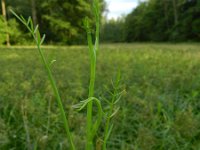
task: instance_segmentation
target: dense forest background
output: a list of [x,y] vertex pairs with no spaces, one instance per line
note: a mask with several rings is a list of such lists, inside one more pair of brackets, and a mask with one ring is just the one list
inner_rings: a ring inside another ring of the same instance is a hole
[[177,42],[182,41],[200,41],[200,0],[148,0],[140,3],[138,7],[134,9],[131,13],[116,20],[111,20],[106,22],[103,27],[102,40],[107,42],[123,42],[146,41],[160,42],[167,41],[173,41]]
[[[131,13],[126,16],[125,15],[115,20],[114,19],[108,20],[105,15],[106,9],[106,4],[104,0],[102,0],[102,13],[101,42],[123,42],[146,41],[160,42],[167,41],[173,41],[177,42],[182,41],[200,41],[200,0],[148,0],[144,2],[140,2],[138,6]],[[25,17],[32,16],[35,25],[39,24],[41,32],[47,35],[46,43],[51,44],[83,44],[86,40],[82,20],[87,16],[92,19],[93,16],[90,13],[91,6],[90,5],[90,0],[68,0],[64,1],[60,0],[8,0],[4,0],[6,4],[7,18],[8,22],[6,24],[4,17],[0,15],[0,43],[5,43],[6,39],[6,34],[9,33],[10,37],[10,44],[22,44],[26,43],[30,37],[29,33],[24,28],[13,16],[8,9],[13,9],[17,14],[21,14]],[[0,9],[2,13],[2,6]]]

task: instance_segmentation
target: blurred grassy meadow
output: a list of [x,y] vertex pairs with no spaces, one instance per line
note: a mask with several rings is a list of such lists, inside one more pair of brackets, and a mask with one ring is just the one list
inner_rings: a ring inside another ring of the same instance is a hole
[[[196,150],[200,149],[200,116],[199,112],[200,108],[200,45],[195,43],[191,44],[141,44],[113,44],[101,45],[100,51],[97,62],[97,79],[95,85],[95,96],[99,98],[104,105],[104,99],[110,97],[109,90],[112,90],[112,80],[115,80],[116,74],[120,69],[122,78],[120,83],[121,89],[126,91],[119,104],[120,109],[114,119],[114,128],[108,143],[108,150]],[[20,150],[27,149],[31,146],[36,146],[42,150],[63,150],[69,147],[60,117],[59,111],[48,80],[37,51],[34,47],[0,47],[0,114],[0,150]],[[65,109],[68,114],[71,129],[78,149],[84,149],[86,122],[86,111],[77,112],[71,106],[86,98],[88,93],[89,75],[89,59],[87,46],[44,46],[45,53],[49,62],[56,60],[51,66],[63,100]],[[97,149],[101,144],[105,123],[103,120],[101,130],[96,137],[97,141],[96,145]]]

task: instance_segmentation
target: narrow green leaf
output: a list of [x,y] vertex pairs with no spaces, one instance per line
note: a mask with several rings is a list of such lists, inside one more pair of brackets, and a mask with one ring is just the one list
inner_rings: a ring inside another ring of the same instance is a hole
[[52,60],[49,65],[49,66],[53,65],[56,61],[57,60]]
[[119,106],[111,115],[110,118],[111,118],[116,115],[117,111],[118,112],[120,108]]
[[33,33],[34,29],[32,18],[30,21],[30,28]]
[[40,44],[41,45],[42,45],[45,39],[46,36],[47,35],[43,34]]
[[105,139],[107,140],[109,137],[112,131],[114,125],[112,123],[111,125],[107,134],[108,135],[104,135],[106,136]]
[[117,104],[120,100],[122,96],[121,94],[115,101],[114,104]]
[[21,17],[16,14],[13,10],[10,10],[13,15],[20,21],[24,24],[24,22]]
[[34,30],[34,34],[36,34],[38,30],[38,26],[37,24]]
[[26,22],[27,26],[28,26],[30,22],[31,18],[32,17],[29,17],[27,23]]
[[21,14],[20,16],[21,20],[24,20],[22,21],[25,25],[26,24],[26,20]]

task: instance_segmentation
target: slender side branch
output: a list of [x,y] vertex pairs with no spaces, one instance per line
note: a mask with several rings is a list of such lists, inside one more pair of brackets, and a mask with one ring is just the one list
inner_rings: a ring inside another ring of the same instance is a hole
[[118,92],[119,88],[119,85],[121,76],[120,72],[118,72],[116,81],[117,82],[113,83],[114,92],[112,93],[111,91],[112,98],[110,103],[108,100],[108,102],[110,106],[110,108],[106,117],[107,117],[106,120],[104,135],[103,146],[103,150],[106,150],[107,148],[107,142],[113,128],[113,124],[111,124],[111,120],[116,113],[118,112],[119,108],[119,106],[116,110],[115,107],[116,103],[120,100],[121,96],[121,94],[125,91],[120,92],[120,93]]

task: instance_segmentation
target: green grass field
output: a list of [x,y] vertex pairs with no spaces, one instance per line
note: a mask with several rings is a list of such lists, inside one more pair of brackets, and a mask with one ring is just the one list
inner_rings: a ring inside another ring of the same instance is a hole
[[[121,89],[126,91],[119,103],[120,109],[114,119],[114,127],[108,143],[109,150],[200,150],[200,57],[200,44],[114,44],[101,46],[97,62],[97,75],[95,96],[102,100],[104,110],[106,110],[104,99],[110,97],[109,90],[112,90],[112,80],[114,80],[118,70],[121,70]],[[58,108],[37,50],[32,47],[14,47],[10,48],[0,47],[0,150],[30,150],[37,145],[38,150],[67,150],[69,146],[63,127]],[[89,61],[88,50],[86,46],[57,47],[51,46],[44,48],[48,61],[56,60],[51,66],[63,100],[65,109],[68,114],[71,129],[75,140],[75,144],[79,150],[84,150],[86,125],[86,111],[77,112],[71,106],[88,97],[89,71]],[[98,150],[101,144],[105,122],[103,121],[101,130],[96,137],[97,141],[96,148]]]

